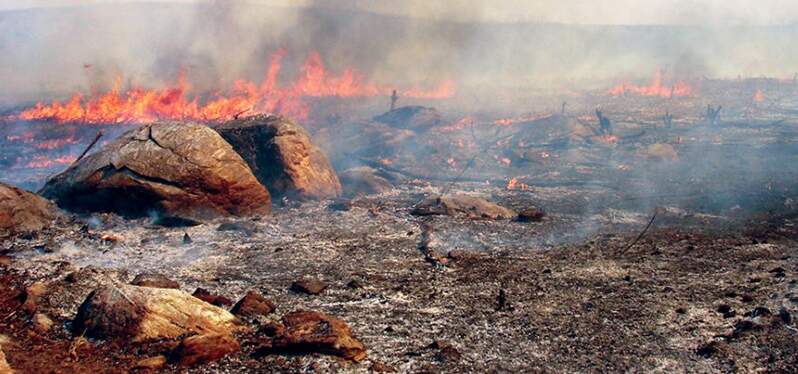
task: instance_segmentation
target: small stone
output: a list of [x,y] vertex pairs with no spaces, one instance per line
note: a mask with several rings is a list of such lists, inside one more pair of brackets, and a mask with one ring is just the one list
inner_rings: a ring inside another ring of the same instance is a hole
[[370,370],[377,373],[393,373],[397,371],[394,368],[383,363],[378,361],[373,361],[370,367]]
[[747,303],[749,303],[753,301],[753,297],[752,296],[747,294],[743,294],[741,297],[741,301]]
[[536,209],[526,209],[519,212],[516,220],[519,222],[542,222],[546,214],[544,211]]
[[35,313],[31,319],[32,326],[35,331],[41,334],[45,334],[51,330],[54,324],[54,322],[46,315],[42,313]]
[[39,298],[45,294],[47,290],[47,288],[45,284],[41,282],[36,282],[25,288],[23,296],[23,304],[19,307],[24,311],[30,313],[34,313],[38,308],[38,304]]
[[162,355],[147,358],[140,360],[133,366],[133,370],[142,371],[157,371],[162,369],[166,365],[167,361],[166,357]]
[[226,334],[202,334],[188,337],[182,340],[179,346],[173,351],[172,356],[173,360],[178,364],[182,366],[194,366],[219,360],[223,357],[240,349],[240,345],[237,340],[230,335]]
[[131,285],[139,286],[144,287],[163,288],[172,289],[179,289],[180,287],[179,283],[170,279],[165,276],[161,274],[153,273],[143,273],[136,276],[131,283]]
[[456,348],[452,346],[448,346],[441,349],[435,356],[437,361],[444,362],[455,362],[460,360],[461,356],[460,352]]
[[202,288],[197,288],[192,295],[193,296],[208,303],[221,307],[222,306],[229,306],[233,304],[231,300],[223,296],[211,294],[210,292]]
[[258,293],[250,290],[231,310],[232,313],[236,315],[245,316],[249,317],[258,315],[265,316],[273,312],[276,308],[275,304],[268,300]]
[[0,266],[5,267],[6,267],[10,266],[12,262],[12,258],[8,256],[4,255],[0,255]]
[[319,280],[306,278],[293,282],[290,289],[295,292],[300,293],[304,293],[312,295],[316,295],[320,294],[323,290],[327,288],[327,285],[323,282]]
[[687,312],[686,308],[682,307],[680,307],[675,310],[677,314],[681,314],[682,315],[687,313]]

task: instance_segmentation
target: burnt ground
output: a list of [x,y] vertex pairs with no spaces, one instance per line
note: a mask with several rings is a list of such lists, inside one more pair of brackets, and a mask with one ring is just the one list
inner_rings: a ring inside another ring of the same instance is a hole
[[[395,179],[398,188],[388,193],[352,199],[346,204],[330,201],[283,204],[269,217],[237,220],[255,231],[218,231],[221,220],[186,228],[155,227],[148,219],[126,221],[114,215],[70,216],[35,237],[0,241],[4,265],[0,266],[0,342],[11,366],[22,372],[127,372],[139,359],[168,352],[175,342],[157,342],[141,345],[74,338],[69,328],[78,306],[95,287],[117,280],[127,283],[140,272],[161,272],[178,281],[185,292],[200,287],[235,300],[256,289],[279,306],[269,320],[301,308],[321,311],[345,320],[368,349],[369,358],[358,365],[323,355],[256,355],[258,336],[239,336],[243,350],[214,363],[189,369],[167,366],[167,372],[366,372],[382,363],[402,372],[751,372],[756,371],[795,372],[798,364],[796,319],[798,315],[798,227],[798,158],[795,86],[776,82],[771,90],[785,93],[766,103],[750,104],[751,87],[738,87],[740,83],[706,82],[707,98],[670,99],[585,97],[569,106],[576,115],[547,117],[498,128],[485,121],[473,126],[446,125],[399,147],[395,155],[369,151],[347,159],[378,167]],[[415,217],[409,213],[423,198],[444,192],[479,196],[516,210],[538,208],[548,212],[543,222],[476,221],[460,217]],[[44,335],[33,332],[28,314],[18,309],[18,291],[35,282],[44,282],[49,290],[37,306],[56,321],[55,329]],[[579,135],[598,101],[616,124],[616,143]],[[18,162],[3,179],[34,189],[55,169],[31,169]],[[343,125],[330,131],[332,144],[323,144],[333,156],[350,150],[362,128]],[[428,263],[419,248],[423,224],[432,227],[431,250],[451,258],[444,268]],[[321,295],[311,296],[290,292],[290,284],[303,277],[319,278],[330,286]],[[723,122],[710,126],[699,116],[707,103],[724,104]],[[663,128],[661,117],[666,109],[677,115],[672,128]],[[654,223],[638,242],[634,242],[656,211]],[[653,148],[664,143],[671,146],[673,155]],[[95,128],[74,127],[92,138]],[[453,345],[454,349],[440,349],[434,340]],[[511,177],[524,186],[508,190]],[[323,143],[324,131],[316,131],[313,138]],[[36,124],[47,135],[52,125]],[[182,243],[186,232],[193,242]],[[374,149],[369,136],[364,145]]]
[[[151,226],[147,221],[126,221],[107,215],[75,219],[34,238],[4,242],[5,251],[12,255],[11,266],[3,268],[3,300],[0,332],[12,343],[3,345],[11,365],[21,372],[74,371],[125,372],[139,359],[169,350],[170,342],[141,345],[74,339],[68,329],[78,305],[92,289],[115,278],[126,283],[140,271],[158,271],[175,278],[189,293],[198,286],[234,299],[256,288],[279,306],[272,318],[297,309],[320,310],[345,320],[368,348],[369,360],[357,365],[322,355],[256,357],[257,337],[242,335],[243,351],[190,372],[368,371],[375,360],[402,372],[449,371],[664,371],[719,372],[767,370],[791,371],[798,367],[794,321],[798,307],[796,289],[798,218],[787,210],[707,225],[675,208],[662,209],[655,224],[637,244],[628,248],[649,218],[647,214],[619,211],[603,214],[602,233],[587,233],[584,239],[565,244],[540,240],[578,217],[554,212],[542,223],[472,221],[464,218],[440,217],[424,219],[407,214],[418,196],[436,186],[406,186],[393,194],[357,199],[349,211],[332,211],[323,202],[284,207],[272,217],[247,222],[258,228],[254,234],[216,231],[219,221],[184,229]],[[47,282],[48,293],[38,307],[57,321],[54,331],[43,336],[32,332],[26,314],[17,310],[13,290],[36,281]],[[418,248],[422,219],[434,226],[435,250],[453,257],[447,266],[438,268],[425,261]],[[330,286],[319,296],[298,295],[288,290],[291,283],[304,276],[319,277]],[[429,347],[437,339],[454,345],[457,351]],[[121,238],[116,244],[100,240],[99,234],[113,234]],[[499,293],[503,288],[507,304],[499,308]],[[184,231],[192,237],[193,243],[182,244]],[[353,279],[362,287],[351,288]]]

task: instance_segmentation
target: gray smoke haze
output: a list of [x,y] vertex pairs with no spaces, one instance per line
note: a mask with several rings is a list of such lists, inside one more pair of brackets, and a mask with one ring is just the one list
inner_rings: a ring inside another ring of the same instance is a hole
[[[185,71],[196,92],[207,93],[229,88],[236,78],[260,81],[268,65],[270,55],[280,47],[287,51],[281,79],[289,82],[309,51],[318,50],[329,70],[335,74],[352,66],[370,80],[383,84],[432,86],[445,79],[454,79],[463,94],[484,95],[496,88],[531,89],[594,88],[621,79],[645,79],[664,67],[676,78],[759,76],[791,77],[798,67],[798,55],[790,45],[798,34],[798,26],[789,23],[798,18],[798,5],[785,1],[651,1],[618,0],[603,2],[573,0],[568,2],[542,1],[426,1],[380,2],[355,0],[331,1],[236,1],[112,2],[63,0],[51,2],[8,2],[0,14],[0,52],[4,57],[0,69],[0,106],[7,108],[39,99],[61,97],[73,91],[89,92],[108,89],[119,76],[131,84],[156,87],[173,82],[180,71]],[[623,26],[634,22],[648,25]]]

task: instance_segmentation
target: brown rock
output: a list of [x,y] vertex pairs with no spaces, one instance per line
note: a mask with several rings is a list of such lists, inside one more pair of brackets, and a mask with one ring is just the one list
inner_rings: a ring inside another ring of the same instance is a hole
[[193,296],[208,303],[212,304],[219,307],[232,305],[233,303],[231,300],[223,296],[211,294],[210,292],[202,288],[197,288],[192,295]]
[[39,300],[47,291],[47,287],[44,283],[40,282],[36,282],[26,287],[22,297],[23,302],[19,309],[29,313],[34,313],[38,308],[38,304]]
[[419,106],[405,106],[390,111],[374,118],[375,121],[386,124],[393,127],[404,129],[408,129],[416,131],[424,131],[432,127],[443,123],[443,119],[441,113],[434,108]]
[[240,321],[227,311],[202,301],[180,290],[121,285],[115,286],[106,286],[93,291],[86,299],[80,307],[74,321],[74,333],[79,335],[85,332],[86,336],[102,338],[129,338],[136,342],[162,338],[172,338],[188,333],[228,333],[247,329],[242,327]]
[[180,344],[172,353],[173,360],[183,366],[194,366],[215,361],[223,357],[240,349],[240,345],[236,339],[228,334],[202,334],[188,337],[182,340]]
[[180,287],[179,283],[170,279],[165,276],[161,274],[153,273],[143,273],[136,276],[131,283],[131,285],[139,286],[144,287],[165,288],[172,289],[179,289]]
[[41,334],[45,334],[51,330],[54,324],[54,322],[46,315],[42,313],[35,313],[31,319],[31,323],[35,331]]
[[28,235],[38,232],[50,225],[57,215],[57,211],[52,203],[39,196],[21,189],[0,183],[0,238],[23,234]]
[[322,313],[311,311],[296,311],[282,317],[282,324],[270,330],[273,336],[266,342],[265,350],[271,352],[306,353],[320,353],[338,356],[357,362],[361,361],[367,357],[365,346],[352,335],[351,330],[345,322]]
[[270,213],[271,205],[269,193],[256,179],[244,161],[216,132],[203,125],[191,123],[162,123],[139,127],[124,134],[94,154],[86,157],[49,181],[41,193],[66,208],[79,211],[108,211],[130,216],[144,216],[154,211],[164,215],[200,219],[231,215],[240,216]]
[[370,370],[374,372],[381,373],[393,373],[397,371],[394,368],[383,363],[378,361],[374,361],[370,367]]
[[341,195],[341,185],[324,152],[312,142],[307,132],[300,126],[283,117],[275,116],[258,115],[228,122],[215,128],[223,138],[228,141],[249,165],[260,182],[267,187],[274,196],[288,196],[303,199],[315,199],[335,197]]
[[157,355],[159,356],[155,356],[139,360],[132,369],[135,371],[145,371],[149,372],[158,371],[162,369],[167,363],[166,357],[162,355]]
[[517,222],[541,222],[547,214],[544,211],[536,209],[526,209],[518,212]]
[[11,265],[12,263],[12,258],[8,256],[4,255],[0,255],[0,266],[5,267],[7,267]]
[[2,349],[2,347],[0,347],[0,374],[12,374],[15,372],[14,371],[10,366],[7,361],[4,353]]
[[265,316],[273,312],[276,308],[275,304],[268,300],[258,293],[250,291],[230,310],[233,314],[241,316],[256,316],[258,315]]
[[512,219],[516,217],[516,213],[511,210],[477,197],[458,195],[447,195],[442,197],[431,197],[418,204],[411,213],[415,215],[425,216],[432,215],[465,216],[474,219],[490,219],[495,220]]
[[293,292],[304,293],[312,295],[317,295],[321,293],[328,286],[323,282],[316,279],[305,278],[297,281],[293,282],[290,288]]
[[376,170],[368,167],[360,167],[346,170],[340,174],[340,178],[345,194],[349,196],[380,194],[393,190],[393,185],[386,179],[378,175]]

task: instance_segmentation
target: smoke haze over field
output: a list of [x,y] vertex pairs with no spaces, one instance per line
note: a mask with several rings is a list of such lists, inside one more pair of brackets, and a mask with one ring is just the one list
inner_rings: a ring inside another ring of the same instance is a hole
[[156,87],[174,83],[179,71],[185,71],[196,92],[213,92],[229,88],[235,79],[261,80],[272,53],[283,47],[287,53],[281,80],[291,80],[308,52],[318,50],[328,68],[335,74],[351,66],[370,80],[383,84],[432,86],[444,79],[453,79],[462,92],[479,94],[493,88],[587,88],[613,80],[646,78],[661,67],[677,78],[760,76],[792,77],[798,65],[798,56],[790,46],[798,34],[798,26],[788,24],[798,18],[798,4],[785,1],[645,1],[541,1],[535,2],[507,0],[487,2],[410,0],[401,2],[349,1],[251,1],[184,1],[61,1],[5,1],[0,14],[0,51],[5,58],[0,67],[0,105],[7,107],[78,91],[88,92],[108,89],[117,77],[125,77],[123,83]]

